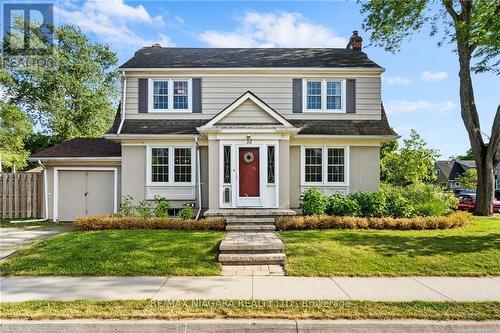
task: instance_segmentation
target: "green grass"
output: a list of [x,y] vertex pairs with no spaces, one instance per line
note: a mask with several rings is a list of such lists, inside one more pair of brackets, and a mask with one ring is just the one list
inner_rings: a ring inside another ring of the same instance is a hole
[[346,230],[283,231],[279,234],[285,243],[287,257],[286,270],[288,275],[303,276],[407,276],[415,275],[450,276],[471,276],[500,275],[500,218],[475,218],[471,226],[465,228],[444,230],[402,231]]
[[69,302],[51,301],[35,301],[16,303],[0,303],[0,319],[26,319],[33,320],[56,319],[145,319],[185,319],[204,318],[208,319],[221,318],[271,318],[294,319],[421,319],[444,320],[500,320],[500,302],[379,302],[357,301],[294,301],[285,302],[275,301],[197,301],[156,303],[146,300],[141,301],[73,301]]
[[163,275],[218,275],[220,268],[216,258],[218,244],[223,237],[223,232],[188,232],[157,230],[109,230],[111,231],[70,232],[36,242],[33,246],[0,263],[0,270],[2,275],[27,275],[31,276],[50,275],[91,276],[105,275],[112,276]]

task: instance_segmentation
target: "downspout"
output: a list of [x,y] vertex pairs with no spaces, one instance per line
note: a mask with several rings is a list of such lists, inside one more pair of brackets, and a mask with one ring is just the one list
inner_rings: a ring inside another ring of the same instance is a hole
[[46,168],[43,164],[41,160],[38,160],[38,164],[43,168],[43,172],[44,192],[44,207],[43,218],[46,220],[48,220],[48,191],[47,172]]
[[123,85],[123,90],[121,108],[121,119],[119,127],[116,134],[118,135],[121,133],[122,127],[124,123],[125,118],[126,98],[126,81],[127,83],[125,72],[122,72],[122,76],[124,80]]
[[198,202],[198,211],[196,215],[196,220],[198,220],[201,212],[202,206],[201,199],[202,201],[201,192],[201,185],[200,158],[200,148],[198,142],[198,137],[195,137],[196,148],[196,152],[197,176],[197,182]]

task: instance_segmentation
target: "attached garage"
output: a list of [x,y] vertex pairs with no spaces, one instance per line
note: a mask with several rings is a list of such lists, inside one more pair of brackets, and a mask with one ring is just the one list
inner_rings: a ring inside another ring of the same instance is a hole
[[117,181],[117,173],[116,169],[110,168],[87,168],[82,170],[77,168],[54,168],[55,192],[57,203],[54,208],[54,219],[61,221],[72,221],[81,216],[92,215],[111,214],[117,211],[117,199],[116,195]]
[[31,161],[40,163],[44,168],[44,218],[55,221],[73,221],[82,216],[91,215],[111,214],[117,212],[121,196],[121,145],[116,142],[101,138],[76,138],[39,152],[30,157]]

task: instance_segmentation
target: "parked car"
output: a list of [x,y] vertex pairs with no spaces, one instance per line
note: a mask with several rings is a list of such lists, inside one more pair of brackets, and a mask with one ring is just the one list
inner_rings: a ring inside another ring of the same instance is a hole
[[[459,202],[457,209],[460,210],[473,212],[476,206],[476,194],[470,194],[463,194],[458,196]],[[500,213],[500,201],[493,199],[493,213]]]

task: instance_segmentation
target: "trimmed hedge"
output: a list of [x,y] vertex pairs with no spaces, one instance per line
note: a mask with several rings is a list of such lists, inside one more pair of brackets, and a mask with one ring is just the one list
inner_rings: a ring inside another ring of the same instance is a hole
[[278,230],[301,230],[324,229],[372,229],[413,230],[436,229],[445,229],[462,227],[471,223],[472,219],[472,214],[465,212],[454,212],[446,216],[434,216],[406,218],[392,218],[388,217],[374,218],[353,217],[345,216],[330,216],[326,215],[314,216],[305,216],[281,217],[277,219],[276,224]]
[[118,216],[119,215],[96,215],[78,218],[74,224],[77,229],[86,231],[95,230],[122,229],[164,229],[177,230],[210,231],[221,231],[225,230],[225,220],[221,218],[202,219],[200,220],[175,218],[158,218],[154,217],[150,218]]

